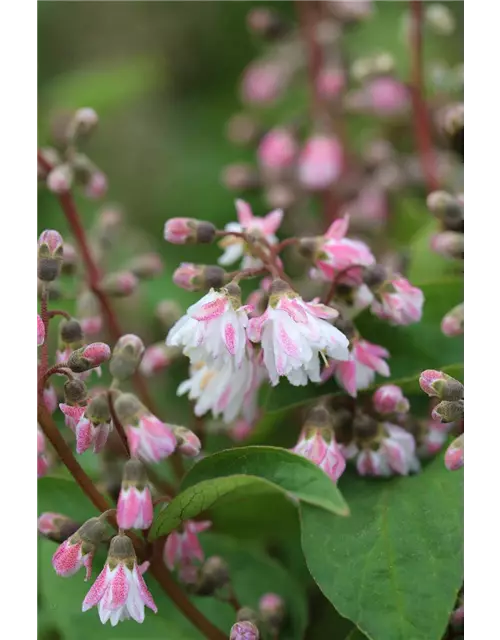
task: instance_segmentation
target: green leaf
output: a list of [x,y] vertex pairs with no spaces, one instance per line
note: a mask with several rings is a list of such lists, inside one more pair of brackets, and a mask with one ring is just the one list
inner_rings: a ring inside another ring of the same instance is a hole
[[37,486],[38,502],[38,513],[49,512],[57,512],[72,518],[76,521],[82,523],[87,519],[99,515],[99,513],[77,484],[72,479],[46,476],[38,480]]
[[197,463],[185,477],[181,485],[182,492],[165,508],[160,511],[153,524],[150,534],[151,539],[167,534],[178,526],[182,521],[193,518],[208,509],[224,496],[243,487],[251,488],[258,484],[274,488],[284,493],[292,499],[309,503],[335,514],[348,515],[348,508],[336,486],[325,473],[308,460],[289,451],[273,447],[242,447],[234,449],[222,451],[207,457]]
[[444,278],[456,276],[461,271],[463,274],[463,264],[459,261],[448,259],[436,253],[430,249],[430,245],[431,237],[440,231],[439,222],[433,219],[422,228],[413,238],[410,245],[410,262],[407,276],[411,283],[417,286],[421,283],[439,278]]
[[445,630],[450,612],[463,579],[463,471],[448,472],[439,456],[418,475],[387,480],[365,479],[348,473],[342,479],[342,486],[352,511],[351,518],[339,519],[309,504],[301,503],[302,544],[308,566],[315,581],[340,614],[350,619],[372,640],[439,640]]
[[[390,353],[389,364],[392,375],[388,378],[378,378],[372,388],[390,382],[397,384],[399,380],[417,380],[422,371],[429,368],[442,370],[447,366],[463,362],[463,340],[459,338],[450,338],[441,333],[440,324],[443,316],[453,307],[463,301],[463,280],[457,279],[426,284],[421,286],[425,299],[422,320],[418,323],[404,327],[399,326],[395,327],[375,317],[368,311],[363,312],[355,321],[361,335],[369,341],[387,348]],[[320,396],[340,391],[333,379],[322,385],[310,384],[304,387],[294,387],[284,380],[278,386],[271,389],[265,402],[266,412],[273,412],[289,407],[296,408]]]

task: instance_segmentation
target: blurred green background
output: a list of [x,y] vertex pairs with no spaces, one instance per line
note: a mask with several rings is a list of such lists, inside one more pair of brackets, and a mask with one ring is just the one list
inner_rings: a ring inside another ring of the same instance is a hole
[[[220,226],[235,218],[233,193],[226,191],[219,178],[225,164],[254,160],[254,151],[233,146],[225,137],[225,126],[230,116],[241,109],[238,82],[245,65],[265,51],[265,46],[249,34],[244,20],[251,6],[271,6],[292,18],[295,10],[292,2],[38,2],[38,52],[39,146],[49,146],[59,120],[67,112],[83,106],[93,107],[100,116],[99,128],[85,146],[85,152],[109,177],[109,192],[105,202],[119,203],[134,230],[109,258],[110,267],[118,267],[124,257],[146,249],[158,251],[166,263],[162,277],[144,284],[134,299],[116,304],[126,331],[138,331],[147,343],[165,338],[152,316],[157,301],[172,296],[184,305],[199,297],[174,287],[170,275],[181,260],[214,263],[219,253],[216,247],[198,248],[167,245],[163,239],[164,220],[175,215],[207,219]],[[129,624],[114,630],[97,625],[95,611],[82,617],[93,621],[79,628],[82,616],[77,611],[86,588],[80,576],[67,582],[56,577],[48,561],[54,546],[45,541],[40,563],[43,638],[95,638],[196,638],[181,619],[163,603],[163,620],[151,616],[140,631]],[[400,78],[408,79],[409,63],[406,44],[401,37],[401,22],[408,6],[406,2],[377,2],[374,18],[350,30],[345,43],[350,58],[387,50],[395,55]],[[422,189],[398,196],[394,241],[397,247],[411,246],[415,260],[415,285],[444,268],[441,258],[429,255],[428,238],[432,228]],[[275,510],[289,529],[291,553],[287,555],[283,539],[279,544],[287,564],[298,580],[305,580],[303,560],[297,544],[298,528],[295,511],[271,497],[257,528],[254,518],[232,520],[234,509],[220,506],[220,517],[225,523],[225,531],[250,538],[265,529],[267,514],[275,527]],[[426,37],[425,59],[456,64],[463,60],[463,2],[445,3],[456,17],[457,29],[451,37]],[[153,383],[153,393],[171,421],[181,421],[189,415],[188,402],[174,401],[177,382],[187,371],[186,363],[180,363],[178,371]],[[38,228],[56,228],[67,238],[71,236],[54,195],[39,188]],[[379,127],[376,121],[353,119],[348,124],[353,148],[359,148]],[[318,636],[312,630],[307,638],[323,638],[322,629],[331,624],[332,608],[322,609],[323,600],[316,589],[314,603]],[[293,95],[293,104],[278,104],[267,121],[276,123],[292,109],[302,108],[307,99],[305,91]],[[77,195],[77,204],[88,227],[101,205]],[[253,204],[255,215],[263,215],[269,210],[259,193],[243,196]],[[77,493],[67,506],[74,518],[81,514]],[[70,282],[67,289],[68,300],[57,304],[74,312]],[[314,205],[303,218],[304,232],[314,220]],[[41,496],[38,511],[54,510],[54,504]],[[400,142],[406,150],[414,148],[411,134]],[[176,626],[167,632],[163,624],[170,614]],[[94,515],[84,504],[81,515]]]

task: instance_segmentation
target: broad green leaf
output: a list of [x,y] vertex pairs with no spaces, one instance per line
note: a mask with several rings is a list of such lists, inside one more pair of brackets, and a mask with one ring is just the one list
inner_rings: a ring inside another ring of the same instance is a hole
[[315,581],[340,614],[350,619],[372,640],[439,640],[445,630],[450,612],[463,579],[463,471],[448,472],[439,456],[418,475],[385,480],[367,479],[346,473],[341,483],[352,512],[351,518],[336,518],[312,505],[301,503],[300,510],[302,525],[302,542],[307,564]]
[[53,477],[48,476],[38,480],[37,486],[38,504],[37,503],[38,514],[45,512],[57,512],[72,518],[78,522],[82,522],[89,518],[99,515],[99,513],[77,484],[71,478]]
[[[356,320],[356,326],[364,338],[389,350],[390,354],[388,361],[391,372],[391,377],[386,379],[378,377],[373,388],[384,383],[410,379],[417,380],[421,371],[430,368],[441,370],[447,366],[463,362],[463,340],[459,338],[450,338],[441,333],[440,324],[443,316],[453,307],[463,301],[463,280],[459,279],[426,284],[421,287],[425,296],[423,316],[420,322],[406,327],[393,327],[375,317],[368,311],[363,312]],[[310,384],[304,387],[294,387],[283,379],[277,387],[270,389],[265,404],[266,412],[273,412],[288,407],[297,407],[317,397],[340,391],[333,379],[322,385]]]
[[242,447],[234,449],[222,451],[205,458],[195,465],[184,479],[181,486],[182,492],[165,508],[160,511],[153,524],[150,534],[152,538],[167,534],[178,526],[183,521],[194,517],[208,509],[224,496],[236,490],[240,490],[244,487],[250,488],[257,484],[274,488],[284,493],[293,500],[304,501],[340,515],[348,515],[348,508],[336,486],[326,474],[308,460],[289,451],[273,447]]

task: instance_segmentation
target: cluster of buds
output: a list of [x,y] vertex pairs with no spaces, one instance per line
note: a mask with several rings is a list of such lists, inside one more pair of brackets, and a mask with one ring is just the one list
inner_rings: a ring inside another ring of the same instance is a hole
[[76,111],[67,122],[59,141],[61,148],[60,153],[52,148],[41,150],[42,161],[39,160],[38,174],[40,179],[44,180],[49,190],[59,195],[66,193],[72,188],[73,184],[77,184],[83,187],[85,195],[91,199],[100,199],[106,194],[108,185],[106,175],[92,162],[88,156],[79,150],[79,145],[96,127],[98,123],[98,116],[92,108],[81,108]]
[[464,407],[464,388],[462,383],[441,371],[427,370],[421,373],[419,382],[423,391],[432,398],[436,398],[439,400],[432,412],[433,419],[446,424],[457,422],[462,424],[462,432],[449,446],[445,454],[445,465],[450,470],[456,470],[462,467],[464,463],[464,436],[463,429]]
[[353,460],[359,475],[377,476],[406,475],[420,471],[420,461],[435,455],[442,447],[453,424],[443,425],[432,416],[432,420],[419,421],[409,416],[410,404],[400,387],[390,384],[379,387],[371,397],[371,408],[350,408],[343,407],[330,411],[322,404],[310,410],[297,443],[292,451],[305,457],[321,468],[335,483],[345,470],[347,461]]

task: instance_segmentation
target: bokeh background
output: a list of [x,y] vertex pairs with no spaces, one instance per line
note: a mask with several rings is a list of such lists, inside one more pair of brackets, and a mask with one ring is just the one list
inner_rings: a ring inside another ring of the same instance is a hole
[[[117,304],[126,331],[138,331],[147,344],[165,338],[153,314],[159,300],[173,297],[185,306],[197,296],[175,288],[170,278],[180,260],[215,263],[219,252],[216,247],[200,248],[168,246],[163,239],[163,223],[171,216],[199,217],[220,226],[235,219],[234,198],[240,194],[253,205],[255,215],[264,215],[269,209],[261,193],[233,194],[222,185],[221,172],[231,162],[255,162],[255,150],[238,148],[228,141],[224,131],[229,117],[242,109],[238,82],[246,65],[265,51],[263,44],[249,33],[245,19],[250,7],[265,4],[292,18],[296,9],[292,2],[39,2],[38,7],[38,54],[39,146],[51,145],[67,113],[81,106],[93,107],[100,116],[99,128],[85,146],[85,152],[108,175],[109,191],[105,201],[120,205],[130,229],[105,260],[111,269],[133,254],[147,250],[158,251],[166,264],[161,278],[145,283],[132,299]],[[409,78],[408,46],[401,34],[407,2],[377,2],[373,19],[351,29],[345,43],[349,59],[385,50],[393,53],[401,79]],[[429,255],[428,240],[431,229],[422,186],[400,194],[391,203],[394,223],[388,241],[398,250],[412,242],[421,281],[444,268],[441,258]],[[78,627],[80,618],[70,616],[70,624],[60,602],[55,604],[54,582],[45,568],[40,583],[40,637],[72,640],[95,635],[101,638],[143,637],[127,623],[126,629]],[[461,64],[463,57],[463,2],[445,3],[455,16],[457,29],[447,37],[426,36],[425,57],[429,63]],[[171,422],[189,419],[188,403],[175,399],[175,387],[187,370],[184,362],[172,374],[152,383],[155,399],[168,411]],[[54,195],[41,188],[39,192],[38,229],[55,228],[69,238],[67,227]],[[349,138],[355,150],[377,132],[377,120],[354,117],[348,120]],[[319,209],[313,201],[292,226],[283,225],[284,232],[299,228],[305,233],[322,227]],[[294,104],[280,104],[273,110],[271,123],[307,102],[306,84],[302,93],[294,94]],[[77,202],[86,226],[90,227],[102,205],[77,196]],[[259,527],[250,519],[230,522],[230,509],[226,515],[227,528],[251,538]],[[401,149],[409,152],[415,147],[410,128],[400,138]],[[298,576],[306,576],[301,557],[285,554],[287,564],[296,563]],[[70,311],[74,307],[70,287],[60,305]],[[162,629],[143,626],[149,637],[166,637]],[[317,629],[322,623],[321,597],[316,592]],[[68,606],[76,610],[80,604],[68,595]],[[182,623],[177,631],[168,637],[183,639]],[[285,520],[292,529],[297,523]],[[437,91],[430,82],[430,94]]]

